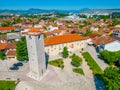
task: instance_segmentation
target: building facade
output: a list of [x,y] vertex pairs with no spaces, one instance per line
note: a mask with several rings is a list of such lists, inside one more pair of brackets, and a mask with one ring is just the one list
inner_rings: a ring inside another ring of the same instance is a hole
[[85,38],[77,34],[66,34],[68,35],[56,36],[55,36],[47,38],[44,39],[45,43],[45,50],[48,55],[56,55],[60,54],[63,50],[64,47],[67,47],[69,52],[72,52],[78,50],[82,50],[80,49],[85,48],[87,41]]

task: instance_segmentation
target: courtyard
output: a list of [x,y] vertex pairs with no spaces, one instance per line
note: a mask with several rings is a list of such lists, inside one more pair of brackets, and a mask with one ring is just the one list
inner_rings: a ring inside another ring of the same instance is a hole
[[[18,69],[20,70],[12,70],[8,69],[15,63],[19,61],[10,61],[8,60],[0,61],[0,76],[0,80],[17,80],[18,78],[20,79],[20,83],[16,86],[16,90],[25,90],[23,89],[30,90],[62,90],[60,89],[65,90],[96,90],[96,81],[98,83],[100,82],[96,79],[95,81],[92,71],[89,66],[88,66],[86,61],[84,59],[79,50],[69,54],[72,55],[74,53],[82,58],[82,62],[81,66],[77,67],[83,69],[84,75],[79,74],[75,73],[72,71],[75,67],[72,65],[71,64],[71,59],[69,57],[64,59],[63,57],[64,65],[64,69],[63,69],[49,65],[48,66],[47,71],[47,75],[45,75],[43,79],[39,81],[34,80],[28,77],[29,69],[29,62],[25,63],[23,63],[23,66]],[[101,85],[98,84],[97,88]],[[102,89],[98,89],[97,90],[101,90]],[[54,58],[54,55],[53,57],[50,58]]]

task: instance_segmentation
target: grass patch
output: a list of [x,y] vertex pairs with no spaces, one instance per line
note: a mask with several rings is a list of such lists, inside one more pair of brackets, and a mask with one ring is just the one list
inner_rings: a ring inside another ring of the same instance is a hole
[[85,52],[81,54],[83,55],[83,56],[92,70],[94,74],[103,74],[103,73],[102,69],[101,69],[92,57],[88,52]]
[[48,64],[58,67],[59,67],[63,69],[64,67],[64,63],[62,59],[57,59],[55,60],[49,61]]
[[0,80],[0,90],[14,90],[15,85],[15,81],[6,81],[2,80],[1,82]]
[[75,68],[74,67],[73,72],[83,75],[84,75],[83,69],[79,68]]

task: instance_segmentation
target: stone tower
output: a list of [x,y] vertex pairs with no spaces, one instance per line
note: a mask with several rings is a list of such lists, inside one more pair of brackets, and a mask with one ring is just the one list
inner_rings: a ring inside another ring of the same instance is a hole
[[29,76],[34,79],[36,80],[40,80],[43,76],[43,75],[46,71],[46,66],[45,57],[44,42],[43,35],[37,34],[32,35],[34,34],[28,34],[26,37],[27,45],[29,60],[29,65],[30,71]]

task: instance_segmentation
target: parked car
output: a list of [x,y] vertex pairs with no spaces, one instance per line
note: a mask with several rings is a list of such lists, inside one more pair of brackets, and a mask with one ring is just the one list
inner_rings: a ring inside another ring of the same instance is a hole
[[19,70],[19,67],[15,66],[8,68],[11,70]]
[[12,65],[14,66],[23,66],[23,63],[19,62],[14,64]]

